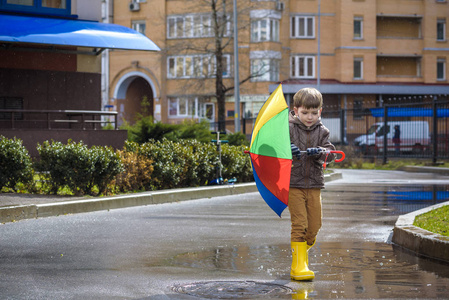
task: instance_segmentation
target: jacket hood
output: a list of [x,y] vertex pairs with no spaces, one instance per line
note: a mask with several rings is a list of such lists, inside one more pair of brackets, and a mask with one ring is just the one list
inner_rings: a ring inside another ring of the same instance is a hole
[[294,111],[292,109],[289,114],[289,123],[295,124],[299,126],[304,130],[312,130],[316,127],[322,125],[321,120],[319,120],[314,124],[312,126],[308,127],[301,122],[297,116],[296,116]]

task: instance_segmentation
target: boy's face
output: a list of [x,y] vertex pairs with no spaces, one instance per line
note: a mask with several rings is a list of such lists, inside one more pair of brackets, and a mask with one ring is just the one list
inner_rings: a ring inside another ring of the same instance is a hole
[[322,109],[323,108],[317,108],[305,109],[305,108],[301,106],[302,107],[294,107],[294,111],[297,116],[298,116],[300,121],[306,126],[309,127],[315,124],[319,119],[321,115]]

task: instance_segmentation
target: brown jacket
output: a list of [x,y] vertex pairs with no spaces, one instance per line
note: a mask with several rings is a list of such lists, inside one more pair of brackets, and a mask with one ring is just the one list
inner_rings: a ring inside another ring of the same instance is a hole
[[[299,160],[294,157],[292,166],[291,175],[290,186],[298,188],[324,188],[324,175],[323,164],[326,158],[326,152],[320,155],[310,156],[303,152]],[[294,143],[302,152],[308,148],[321,147],[331,150],[335,150],[334,145],[329,141],[330,131],[319,121],[310,127],[306,127],[298,118],[294,116],[293,110],[289,115],[289,126],[291,143]],[[326,162],[329,163],[335,159],[335,154],[329,154]]]

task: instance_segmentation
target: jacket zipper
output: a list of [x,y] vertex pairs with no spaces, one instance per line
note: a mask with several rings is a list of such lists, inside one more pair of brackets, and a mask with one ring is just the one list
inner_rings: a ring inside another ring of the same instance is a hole
[[[310,183],[310,160],[308,156],[306,156],[306,178],[305,183],[306,188],[308,188]],[[310,133],[311,132],[307,131],[306,146],[306,151],[308,147],[309,149],[309,137]]]

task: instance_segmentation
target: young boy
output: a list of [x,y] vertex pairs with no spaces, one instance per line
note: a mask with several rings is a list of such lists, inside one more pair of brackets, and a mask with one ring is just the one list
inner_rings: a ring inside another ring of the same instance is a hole
[[[323,164],[328,154],[326,162],[330,162],[335,158],[333,154],[325,153],[324,150],[335,150],[334,145],[329,140],[329,130],[320,122],[323,102],[322,94],[314,88],[303,88],[296,93],[293,98],[294,109],[289,116],[289,127],[293,156],[288,207],[291,215],[291,241],[292,255],[291,278],[295,280],[314,280],[314,272],[308,269],[308,256],[307,251],[314,245],[316,237],[321,226],[322,213],[321,204],[321,190],[324,186],[324,179]],[[307,150],[307,154],[300,155],[299,150]]]

